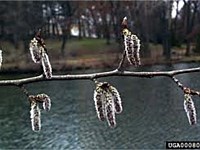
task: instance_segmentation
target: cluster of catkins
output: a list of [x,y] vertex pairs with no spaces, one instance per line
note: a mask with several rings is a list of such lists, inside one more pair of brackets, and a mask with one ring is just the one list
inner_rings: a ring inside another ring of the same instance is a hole
[[32,129],[33,131],[37,132],[41,130],[41,114],[39,106],[39,103],[42,103],[43,105],[43,109],[47,111],[49,111],[51,107],[51,101],[48,95],[44,94],[40,94],[36,95],[31,95],[30,94],[29,99],[31,106],[30,114]]
[[98,118],[99,118],[99,120],[103,121],[106,119],[110,127],[115,127],[116,125],[115,113],[116,114],[118,114],[122,112],[122,104],[121,99],[119,93],[116,88],[110,85],[109,83],[105,82],[98,82],[97,84],[96,82],[96,87],[94,91],[94,98],[95,106]]
[[140,58],[140,42],[139,38],[135,35],[131,33],[131,31],[127,29],[127,18],[125,17],[123,21],[123,22],[125,25],[124,30],[123,28],[122,32],[124,39],[124,46],[127,58],[130,64],[133,65],[137,66],[141,65]]
[[197,119],[195,106],[193,101],[191,95],[187,93],[185,93],[184,96],[184,108],[188,118],[188,120],[191,126],[192,125],[193,125],[197,123]]
[[51,78],[52,76],[52,69],[49,59],[48,55],[45,50],[43,46],[40,44],[36,38],[33,38],[30,43],[29,46],[29,48],[33,62],[36,63],[41,63],[43,68],[44,74],[46,78]]

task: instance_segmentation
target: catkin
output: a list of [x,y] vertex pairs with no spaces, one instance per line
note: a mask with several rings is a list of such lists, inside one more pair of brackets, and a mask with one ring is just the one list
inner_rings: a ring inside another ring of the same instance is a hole
[[134,65],[135,63],[136,65],[136,61],[134,55],[133,43],[134,44],[132,40],[131,41],[131,36],[129,31],[128,30],[123,32],[127,34],[124,35],[124,46],[126,53],[127,58],[130,64]]
[[31,105],[30,116],[31,120],[32,128],[33,131],[37,132],[41,130],[41,119],[40,110],[38,105],[36,101],[31,101]]
[[124,46],[127,58],[130,64],[137,66],[141,65],[140,58],[140,41],[138,37],[130,32],[127,28],[127,18],[125,17],[122,24],[123,24],[124,28],[122,32],[124,37]]
[[197,123],[196,115],[196,111],[194,103],[191,97],[191,95],[187,94],[185,94],[184,97],[184,108],[187,115],[188,120],[191,126],[192,125],[193,125]]
[[114,103],[115,111],[115,113],[119,114],[120,113],[121,113],[123,109],[122,108],[122,103],[120,95],[116,88],[112,86],[109,87],[109,88],[112,94]]
[[51,78],[52,76],[52,69],[49,59],[48,55],[44,52],[42,56],[42,65],[44,73],[46,78]]
[[113,96],[109,93],[106,93],[106,97],[105,110],[106,118],[108,123],[110,127],[115,127],[116,125],[115,113],[114,104],[112,97]]
[[116,88],[110,85],[109,83],[105,82],[101,82],[96,85],[96,89],[94,91],[94,98],[95,106],[98,118],[102,121],[106,119],[110,127],[114,127],[116,126],[116,122],[115,113],[119,113],[118,114],[122,112],[122,104],[121,99],[119,93]]
[[133,51],[136,65],[135,63],[135,65],[137,66],[141,65],[140,58],[140,41],[136,35],[132,34],[131,37],[131,39],[133,42],[134,43],[132,49],[133,47]]
[[33,38],[33,41],[32,39],[29,45],[29,48],[32,59],[34,63],[40,63],[41,57],[42,52],[44,51],[43,47],[42,47],[38,45],[38,40],[37,42],[36,38]]
[[49,96],[45,94],[38,94],[37,96],[39,100],[40,98],[40,101],[43,101],[43,109],[47,111],[50,111],[51,107],[51,100]]
[[2,66],[3,57],[2,54],[2,50],[0,50],[0,69]]
[[99,119],[99,120],[104,121],[105,119],[105,112],[104,107],[105,95],[104,97],[103,92],[102,87],[101,89],[98,85],[94,91],[94,100],[96,112]]
[[39,95],[34,96],[36,95],[30,95],[29,98],[30,101],[37,101],[35,102],[43,103],[43,109],[47,111],[50,111],[51,107],[51,100],[49,96],[45,94],[37,94]]

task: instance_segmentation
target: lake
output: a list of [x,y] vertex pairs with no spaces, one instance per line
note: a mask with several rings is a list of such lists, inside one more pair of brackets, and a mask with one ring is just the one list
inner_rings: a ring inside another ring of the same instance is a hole
[[[164,77],[158,77],[150,79],[130,77],[111,77],[107,78],[101,78],[100,81],[107,81],[119,90],[123,103],[123,112],[116,116],[117,125],[116,128],[110,128],[106,122],[102,122],[98,120],[95,110],[93,99],[94,84],[90,81],[59,81],[35,83],[26,86],[31,94],[46,93],[51,97],[52,103],[52,108],[50,112],[41,111],[42,127],[41,132],[36,133],[31,130],[30,115],[30,104],[25,95],[17,87],[0,87],[0,138],[0,148],[3,149],[88,149],[165,149],[166,141],[200,141],[200,123],[194,126],[189,125],[183,106],[183,92],[178,88],[174,82],[168,78]],[[158,71],[188,68],[200,66],[196,63],[186,64],[185,63],[172,65],[162,65],[142,67],[137,71]],[[176,76],[185,85],[200,90],[200,73],[193,73]],[[193,96],[197,112],[197,123],[200,119],[200,98],[196,96]],[[1,76],[1,78],[10,78],[6,76]]]

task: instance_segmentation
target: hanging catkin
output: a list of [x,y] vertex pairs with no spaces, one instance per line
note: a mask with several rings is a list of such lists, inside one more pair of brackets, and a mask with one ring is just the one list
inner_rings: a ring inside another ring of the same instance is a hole
[[184,97],[184,108],[187,115],[188,120],[191,126],[192,125],[193,125],[197,123],[196,115],[196,111],[193,100],[192,99],[190,94],[185,94]]
[[41,130],[41,117],[40,119],[41,116],[39,107],[36,101],[32,100],[34,101],[31,101],[31,105],[30,116],[31,120],[32,128],[33,131],[37,132]]

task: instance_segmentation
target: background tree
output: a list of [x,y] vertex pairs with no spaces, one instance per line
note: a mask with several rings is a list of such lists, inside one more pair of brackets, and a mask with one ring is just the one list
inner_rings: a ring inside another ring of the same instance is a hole
[[[38,28],[42,28],[44,37],[51,39],[62,39],[62,42],[60,46],[60,52],[63,57],[66,51],[66,41],[71,38],[71,31],[73,27],[77,27],[79,40],[83,37],[96,38],[101,38],[105,39],[108,45],[113,39],[120,45],[122,41],[121,34],[119,34],[121,29],[118,25],[123,17],[124,16],[131,18],[129,25],[132,30],[137,33],[139,37],[143,40],[142,50],[143,56],[148,57],[151,53],[152,48],[148,48],[153,44],[159,45],[161,44],[163,48],[163,54],[169,61],[171,57],[171,48],[177,46],[186,45],[186,55],[192,54],[193,45],[199,42],[195,42],[198,34],[199,14],[199,2],[197,1],[176,0],[166,1],[111,1],[97,2],[65,1],[52,2],[54,1],[45,2],[47,1],[39,2],[34,1],[24,2],[1,2],[0,11],[1,18],[0,27],[1,39],[9,41],[14,45],[16,49],[19,47],[19,42],[23,40],[24,49],[25,53],[27,51],[28,41]],[[173,19],[171,13],[175,8],[175,15]],[[13,11],[6,11],[9,9]],[[182,7],[179,6],[183,3]]]

